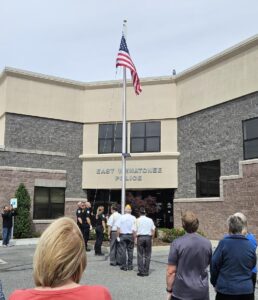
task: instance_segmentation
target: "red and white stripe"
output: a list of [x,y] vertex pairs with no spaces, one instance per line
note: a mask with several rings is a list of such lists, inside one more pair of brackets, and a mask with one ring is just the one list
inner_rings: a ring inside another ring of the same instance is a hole
[[141,88],[140,81],[138,76],[137,71],[132,61],[130,56],[127,52],[119,50],[118,55],[116,61],[116,67],[120,67],[119,66],[127,68],[131,71],[132,80],[134,88],[136,94],[139,95],[142,90]]

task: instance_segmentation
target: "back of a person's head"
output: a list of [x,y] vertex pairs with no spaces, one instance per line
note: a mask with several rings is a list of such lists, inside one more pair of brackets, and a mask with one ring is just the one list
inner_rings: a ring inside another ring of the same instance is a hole
[[87,208],[91,208],[91,204],[88,200],[87,202],[86,200],[85,205]]
[[197,231],[199,226],[199,221],[196,215],[191,211],[186,211],[186,212],[182,214],[182,225],[184,229],[185,229],[187,233],[193,233]]
[[111,207],[112,210],[114,211],[118,211],[118,208],[116,204],[113,204]]
[[72,219],[65,217],[55,220],[46,230],[45,230],[40,239],[34,255],[34,264],[33,273],[36,286],[49,287],[54,287],[61,286],[69,279],[77,283],[80,281],[83,272],[86,266],[86,256],[84,243],[82,235],[77,225]]
[[144,207],[140,207],[139,212],[140,215],[142,216],[146,215],[146,211]]
[[125,210],[125,213],[131,214],[132,210],[131,206],[128,204],[125,206],[124,212]]
[[240,218],[243,222],[244,227],[243,228],[243,232],[241,233],[246,234],[248,230],[247,229],[247,220],[246,216],[242,213],[240,212],[238,212],[233,215],[236,216]]
[[242,234],[243,231],[245,227],[245,223],[244,222],[240,217],[235,215],[231,215],[227,220],[228,228],[228,232],[231,234]]

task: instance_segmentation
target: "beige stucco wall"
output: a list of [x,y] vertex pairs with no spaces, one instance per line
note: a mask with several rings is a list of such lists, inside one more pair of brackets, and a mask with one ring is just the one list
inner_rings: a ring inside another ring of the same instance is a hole
[[[162,77],[141,79],[143,90],[140,96],[136,96],[130,83],[127,89],[127,120],[167,119],[179,117],[254,92],[258,90],[258,35],[254,37],[220,53],[197,65],[173,77]],[[14,113],[87,123],[93,123],[117,121],[121,120],[122,85],[121,81],[112,81],[89,83],[84,83],[18,70],[6,69],[0,79],[0,101],[6,101],[7,105],[1,105],[0,114],[6,111]]]
[[2,117],[0,117],[0,147],[3,147],[5,144],[5,115],[2,115]]
[[5,77],[3,74],[2,77],[0,80],[0,147],[3,147],[5,143],[5,119],[6,101],[6,82]]
[[240,52],[232,56],[226,55],[217,61],[203,66],[191,74],[191,72],[187,75],[177,79],[177,116],[179,117],[218,104],[225,102],[256,91],[258,90],[258,45],[257,45],[250,48],[244,49]]
[[[57,119],[79,122],[109,122],[114,120],[121,121],[122,111],[122,89],[116,84],[105,84],[104,87],[100,84],[89,85],[81,83],[77,85],[50,79],[46,80],[36,76],[28,76],[13,72],[8,72],[3,85],[6,86],[6,94],[1,97],[5,100],[7,105],[1,107],[2,112],[6,112]],[[169,83],[163,83],[159,81],[157,84],[148,84],[144,87],[144,91],[141,95],[136,97],[131,86],[127,88],[127,116],[128,120],[176,118],[176,89],[175,84]]]
[[3,73],[2,76],[2,78],[0,78],[0,116],[1,116],[5,113],[6,109],[6,77]]
[[83,90],[75,87],[56,84],[53,82],[49,82],[11,76],[7,76],[7,85],[6,102],[7,100],[6,111],[8,112],[20,114],[50,118],[80,122],[84,122],[85,118],[82,108],[83,96]]
[[[177,161],[179,153],[177,151],[177,123],[176,119],[166,119],[161,121],[161,152],[157,153],[140,153],[142,154],[131,153],[131,157],[127,161],[127,168],[133,172],[128,173],[128,177],[127,188],[137,189],[160,188],[177,188]],[[117,189],[121,188],[121,175],[119,172],[121,168],[121,154],[98,154],[98,124],[84,124],[84,137],[83,154],[81,158],[83,161],[83,188],[96,189],[102,188]],[[130,149],[130,122],[128,122],[128,149]]]
[[[138,96],[136,96],[131,85],[127,89],[127,120],[146,120],[153,119],[176,118],[176,87],[174,83],[165,83],[159,82],[155,84],[147,85],[143,85],[143,92]],[[83,106],[83,110],[85,113],[85,122],[89,123],[94,122],[106,122],[121,121],[122,117],[122,106],[123,92],[121,87],[112,87],[108,88],[104,88],[91,90],[85,90]]]
[[[177,159],[172,155],[161,155],[163,154],[155,156],[145,155],[143,158],[133,154],[132,157],[127,160],[127,168],[129,173],[127,175],[128,180],[126,184],[128,189],[147,189],[170,188],[177,188]],[[114,155],[107,158],[101,157],[84,158],[83,165],[83,176],[82,187],[90,189],[121,189],[121,155]]]

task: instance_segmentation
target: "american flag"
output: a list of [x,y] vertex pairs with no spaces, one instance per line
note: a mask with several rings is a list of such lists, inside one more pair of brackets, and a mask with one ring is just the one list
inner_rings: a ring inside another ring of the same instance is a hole
[[118,54],[116,61],[116,67],[122,66],[123,67],[128,68],[131,72],[132,79],[134,88],[136,94],[139,95],[142,90],[141,88],[140,81],[138,76],[137,71],[131,58],[130,55],[124,35],[122,35],[122,37]]

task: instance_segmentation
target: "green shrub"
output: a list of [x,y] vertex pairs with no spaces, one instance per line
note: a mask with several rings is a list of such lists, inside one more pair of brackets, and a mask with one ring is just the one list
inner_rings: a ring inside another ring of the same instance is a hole
[[33,230],[32,235],[33,238],[37,238],[41,237],[42,232],[41,234],[41,232],[34,231]]
[[174,228],[170,229],[166,228],[161,228],[159,229],[158,229],[160,233],[159,234],[160,237],[159,238],[164,242],[170,243],[175,239],[179,237],[184,235],[185,234],[185,230],[182,228]]
[[17,216],[15,217],[14,228],[14,237],[17,238],[28,238],[32,237],[32,221],[30,211],[31,204],[31,200],[28,192],[24,184],[22,183],[21,183],[16,191],[15,196],[15,198],[17,198],[18,205],[17,212]]
[[[91,230],[90,233],[89,240],[96,240],[96,234],[95,229]],[[104,241],[109,241],[108,237],[108,233],[106,231],[104,234]]]
[[89,240],[96,240],[96,234],[95,229],[94,229],[90,231]]
[[[177,238],[184,235],[186,233],[184,229],[182,228],[174,228],[170,229],[166,228],[159,228],[158,231],[158,238],[162,240],[164,242],[170,243]],[[205,236],[203,232],[199,231],[198,232],[199,234],[203,236]]]

